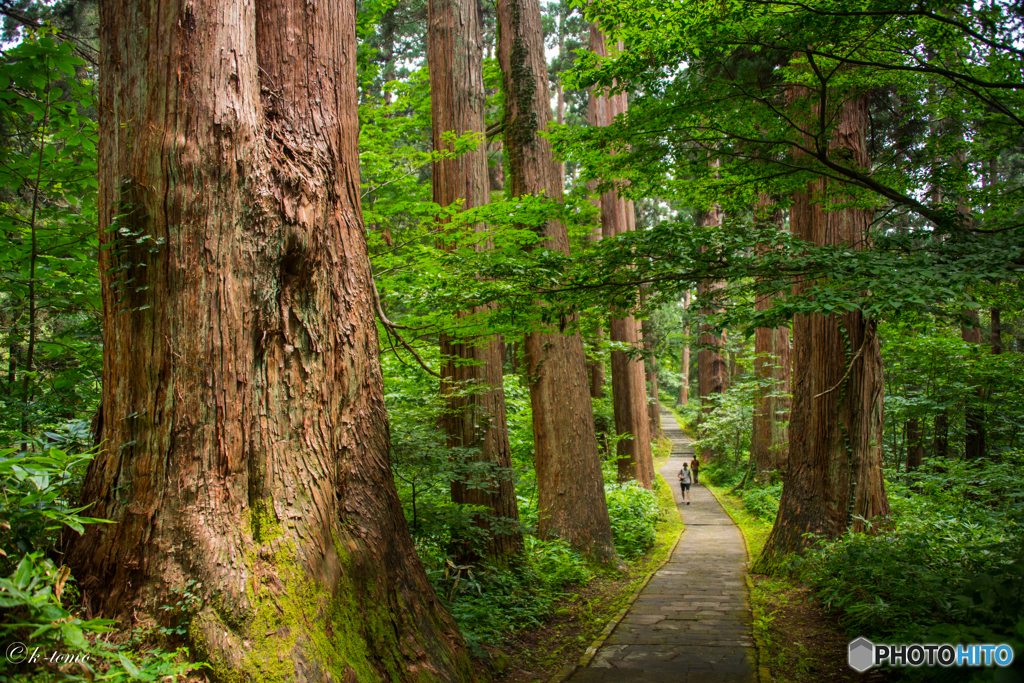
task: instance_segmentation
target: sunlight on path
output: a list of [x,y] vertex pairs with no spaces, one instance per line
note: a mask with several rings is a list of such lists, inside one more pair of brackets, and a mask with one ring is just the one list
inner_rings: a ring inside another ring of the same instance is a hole
[[687,527],[669,562],[658,571],[590,662],[570,678],[571,683],[598,681],[621,683],[755,683],[756,655],[751,634],[751,615],[745,579],[747,560],[742,534],[709,491],[700,485],[691,488],[691,505],[682,504],[677,475],[683,462],[693,458],[693,450],[671,414],[662,412],[663,430],[675,444],[672,456],[660,472],[673,488],[676,505]]

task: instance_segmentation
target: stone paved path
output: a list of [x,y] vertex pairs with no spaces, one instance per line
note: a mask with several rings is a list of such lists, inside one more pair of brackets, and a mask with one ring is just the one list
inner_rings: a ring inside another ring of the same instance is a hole
[[623,683],[756,683],[756,653],[751,633],[751,613],[745,580],[747,557],[741,533],[710,492],[701,485],[691,487],[691,505],[682,504],[677,475],[684,460],[688,463],[694,452],[671,414],[662,412],[664,432],[676,444],[671,457],[661,472],[673,488],[677,506],[686,528],[669,562],[654,576],[585,669],[580,669],[569,679],[570,683],[610,682]]

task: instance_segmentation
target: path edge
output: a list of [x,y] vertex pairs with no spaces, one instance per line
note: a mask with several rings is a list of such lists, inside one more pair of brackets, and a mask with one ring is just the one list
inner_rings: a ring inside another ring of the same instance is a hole
[[728,507],[724,504],[718,494],[710,486],[702,485],[709,491],[733,522],[740,532],[747,558],[747,571],[744,576],[745,581],[748,591],[748,599],[751,610],[751,635],[754,642],[757,655],[757,662],[755,669],[759,683],[769,683],[772,679],[770,670],[764,661],[763,653],[767,651],[767,646],[754,627],[754,622],[757,616],[754,611],[754,605],[752,597],[754,589],[754,585],[749,571],[751,564],[751,556],[748,543],[743,528],[732,514]]
[[685,526],[680,531],[671,549],[661,563],[647,574],[645,578],[634,591],[625,604],[607,624],[599,635],[586,650],[577,662],[564,667],[550,679],[548,683],[563,683],[580,668],[585,668],[590,662],[604,643],[628,612],[630,608],[638,598],[643,590],[657,572],[661,570],[672,558],[685,530]]

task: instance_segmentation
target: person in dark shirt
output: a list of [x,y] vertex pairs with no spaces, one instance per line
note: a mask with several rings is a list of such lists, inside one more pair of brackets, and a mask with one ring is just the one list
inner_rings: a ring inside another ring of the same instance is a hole
[[700,463],[698,458],[695,454],[690,463],[690,468],[692,472],[693,484],[699,484],[699,471]]

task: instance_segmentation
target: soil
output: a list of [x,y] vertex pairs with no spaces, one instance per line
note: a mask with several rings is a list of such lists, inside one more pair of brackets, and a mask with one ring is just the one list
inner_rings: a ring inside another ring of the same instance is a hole
[[[856,637],[846,633],[833,614],[826,612],[810,589],[804,586],[787,584],[786,588],[767,590],[763,610],[770,615],[774,611],[767,630],[765,651],[760,652],[762,666],[767,664],[772,677],[759,683],[814,683],[822,681],[869,683],[889,683],[898,679],[891,670],[875,669],[859,674],[849,667],[847,661],[848,643]],[[760,575],[751,575],[756,587],[763,588],[768,578]]]

